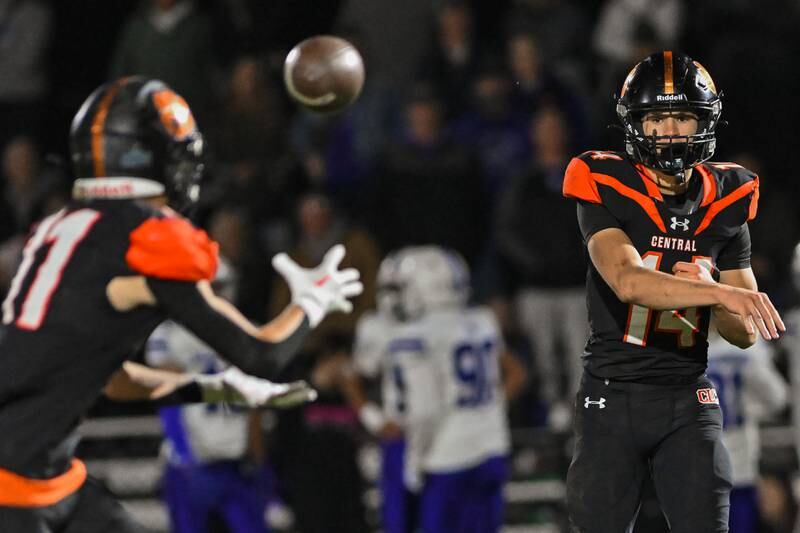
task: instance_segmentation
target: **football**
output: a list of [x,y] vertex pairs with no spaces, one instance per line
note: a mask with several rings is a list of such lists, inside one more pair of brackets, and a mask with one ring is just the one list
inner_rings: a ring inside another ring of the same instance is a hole
[[365,77],[365,70],[361,55],[353,45],[344,39],[334,36],[323,35],[309,38],[296,45],[288,54],[284,63],[284,80],[287,91],[294,100],[309,110],[320,113],[330,113],[340,111],[356,100],[362,89]]

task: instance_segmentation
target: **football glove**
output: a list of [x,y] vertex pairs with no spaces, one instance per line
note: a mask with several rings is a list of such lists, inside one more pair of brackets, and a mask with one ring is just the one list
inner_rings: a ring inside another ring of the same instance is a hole
[[354,305],[347,299],[361,294],[363,290],[359,270],[352,268],[338,270],[339,265],[345,254],[345,247],[338,243],[326,253],[320,265],[312,269],[302,268],[285,253],[280,253],[273,257],[272,265],[288,283],[292,296],[292,302],[302,308],[308,319],[311,327],[316,327],[327,314],[336,311],[347,313],[352,311]]
[[269,407],[274,408],[288,408],[314,401],[318,393],[304,381],[297,381],[289,383],[276,383],[245,374],[236,367],[231,367],[220,373],[209,375],[200,375],[195,378],[196,383],[201,387],[203,403],[225,403],[233,405],[241,405],[253,408]]

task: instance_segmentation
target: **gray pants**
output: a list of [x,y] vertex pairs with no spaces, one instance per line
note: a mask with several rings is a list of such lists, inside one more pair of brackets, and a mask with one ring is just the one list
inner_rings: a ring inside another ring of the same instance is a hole
[[[552,289],[526,288],[519,291],[515,298],[515,306],[521,329],[528,339],[534,354],[534,366],[541,379],[541,394],[543,399],[549,403],[564,401],[571,404],[580,384],[582,369],[581,355],[588,336],[588,326],[584,287],[579,287]],[[561,375],[566,374],[567,390],[560,391]],[[556,353],[556,348],[559,340],[565,351]]]

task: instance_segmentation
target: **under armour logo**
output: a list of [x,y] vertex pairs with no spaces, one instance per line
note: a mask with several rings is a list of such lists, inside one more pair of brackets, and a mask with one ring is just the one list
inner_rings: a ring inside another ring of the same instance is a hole
[[679,221],[677,217],[673,216],[671,219],[670,229],[675,230],[679,227],[684,231],[688,231],[689,227],[689,219],[684,218],[683,221]]
[[591,400],[589,396],[586,396],[585,399],[584,407],[588,409],[590,405],[595,405],[599,406],[600,409],[604,409],[605,405],[606,399],[602,397],[598,400]]

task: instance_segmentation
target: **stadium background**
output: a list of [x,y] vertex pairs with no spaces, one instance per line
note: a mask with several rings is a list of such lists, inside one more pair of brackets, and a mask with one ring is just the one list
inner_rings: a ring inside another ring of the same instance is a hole
[[[208,141],[212,157],[197,222],[208,228],[240,275],[237,302],[252,318],[264,320],[287,296],[271,276],[267,258],[282,249],[310,259],[333,238],[347,238],[365,275],[373,273],[382,253],[402,244],[433,241],[460,249],[473,267],[475,300],[495,306],[516,351],[532,372],[528,390],[511,409],[515,440],[514,481],[507,492],[509,531],[558,531],[563,523],[563,478],[569,455],[569,436],[547,424],[550,399],[541,394],[542,385],[564,377],[537,373],[536,357],[519,328],[512,304],[516,293],[527,286],[560,287],[576,282],[568,276],[583,268],[582,255],[550,257],[540,251],[578,237],[573,219],[549,208],[558,196],[557,175],[569,156],[587,149],[619,149],[621,136],[606,127],[614,121],[612,97],[632,65],[653,50],[682,49],[707,67],[725,96],[716,160],[740,162],[762,175],[759,217],[752,224],[753,266],[761,285],[784,312],[797,304],[790,268],[793,247],[798,242],[797,183],[794,172],[800,77],[795,75],[800,2],[785,0],[613,0],[601,1],[503,0],[460,2],[424,0],[203,0],[172,28],[154,29],[141,14],[152,5],[170,6],[171,1],[74,1],[0,0],[0,144],[2,152],[2,190],[0,216],[0,283],[5,291],[30,222],[63,204],[69,189],[67,142],[70,119],[88,93],[106,79],[127,73],[161,77],[187,98]],[[84,430],[87,437],[81,451],[95,474],[106,479],[142,519],[157,527],[165,519],[157,501],[159,425],[148,406],[114,406],[101,400]],[[331,32],[353,40],[365,56],[367,79],[362,98],[342,116],[319,118],[304,113],[288,100],[281,83],[281,63],[287,51],[303,37]],[[787,410],[763,430],[764,531],[790,531],[797,505],[794,495],[795,447]],[[368,520],[374,524],[378,498],[369,483],[377,460],[366,436],[355,424],[331,429],[358,449]],[[306,349],[309,361],[324,361],[331,351],[346,352],[354,322],[342,319],[323,330]],[[275,441],[310,430],[302,413],[290,413]],[[522,197],[513,197],[522,179],[540,181]],[[791,354],[779,346],[775,358],[785,373]],[[336,390],[323,390],[323,403],[341,405]],[[548,231],[526,231],[513,224],[520,218]],[[524,257],[538,257],[535,273],[526,272]]]

